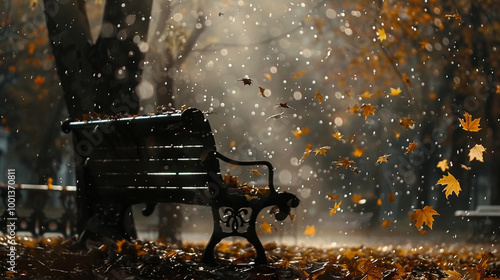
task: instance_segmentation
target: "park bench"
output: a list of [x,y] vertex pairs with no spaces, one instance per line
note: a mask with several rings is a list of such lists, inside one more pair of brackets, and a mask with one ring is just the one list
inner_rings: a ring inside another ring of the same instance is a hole
[[[298,197],[290,193],[276,191],[273,184],[273,167],[269,161],[239,161],[230,159],[216,151],[215,140],[209,123],[200,110],[192,108],[182,111],[162,112],[154,115],[99,119],[84,121],[65,121],[62,126],[64,132],[72,132],[76,163],[78,226],[81,238],[85,239],[92,234],[102,234],[116,240],[136,238],[129,214],[131,205],[145,203],[145,207],[142,213],[146,216],[152,214],[157,203],[178,203],[211,206],[213,218],[213,232],[205,248],[202,261],[206,263],[215,263],[214,248],[224,238],[234,236],[246,238],[255,248],[257,255],[254,261],[258,263],[267,263],[264,250],[256,231],[256,222],[259,212],[266,207],[274,206],[275,219],[282,221],[289,215],[291,208],[297,207],[299,203]],[[227,182],[221,174],[219,160],[235,165],[267,167],[267,188],[241,188]]]
[[472,235],[470,239],[472,241],[483,241],[487,239],[492,239],[500,233],[498,227],[496,230],[493,228],[495,224],[492,219],[500,219],[500,205],[478,205],[475,210],[459,210],[455,211],[455,216],[469,218],[473,221],[474,225]]

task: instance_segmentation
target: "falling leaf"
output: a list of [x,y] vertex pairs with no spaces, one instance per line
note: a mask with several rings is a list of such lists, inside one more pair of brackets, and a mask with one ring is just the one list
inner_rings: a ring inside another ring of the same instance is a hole
[[411,82],[407,76],[407,74],[405,73],[402,74],[402,79],[406,84],[409,88],[411,86]]
[[466,112],[464,114],[465,121],[464,121],[461,119],[459,119],[463,129],[467,131],[473,132],[477,132],[482,129],[480,128],[479,127],[481,118],[478,118],[474,120],[472,120],[472,116]]
[[381,225],[382,225],[382,227],[386,228],[392,223],[391,220],[384,220]]
[[16,71],[16,67],[12,65],[8,67],[8,71],[11,72],[15,72]]
[[427,39],[423,39],[425,40],[420,41],[420,49],[426,49],[426,48],[428,44],[428,40]]
[[265,99],[266,97],[266,95],[264,93],[266,89],[259,86],[260,94],[260,96],[264,97]]
[[352,197],[353,202],[355,203],[359,203],[362,199],[362,195],[361,194],[357,195],[359,194],[353,194]]
[[304,233],[305,235],[314,236],[316,233],[315,226],[313,225],[311,226],[307,225]]
[[361,148],[360,148],[356,146],[355,149],[352,154],[353,154],[354,157],[361,157],[364,153],[365,149]]
[[382,206],[383,203],[381,198],[378,198],[377,201],[377,206]]
[[366,91],[361,95],[360,96],[360,97],[365,98],[371,98],[373,94],[371,94],[367,91]]
[[268,73],[265,73],[264,75],[268,80],[272,80],[272,76]]
[[270,120],[271,119],[279,119],[287,116],[284,115],[284,112],[280,112],[282,113],[279,113],[272,115],[267,118],[266,117],[266,121]]
[[38,0],[30,0],[29,6],[32,11],[33,11],[35,10],[37,5],[38,5]]
[[33,54],[36,47],[35,43],[31,42],[29,45],[28,53],[31,54]]
[[446,159],[444,159],[440,161],[437,165],[437,167],[441,169],[444,172],[449,169],[448,160]]
[[471,167],[469,167],[463,164],[461,164],[461,168],[467,170],[471,170]]
[[255,175],[258,176],[262,176],[262,175],[259,170],[255,169],[251,169],[250,172],[250,173]]
[[361,107],[357,104],[353,105],[352,107],[348,107],[347,110],[350,111],[350,112],[355,114],[359,112],[360,108]]
[[412,126],[414,125],[414,120],[412,118],[404,117],[402,119],[401,117],[400,124],[402,126],[406,128],[404,129],[407,129]]
[[382,43],[382,41],[386,40],[386,34],[384,29],[382,28],[383,29],[378,29],[378,34],[380,35],[376,38],[379,39]]
[[479,162],[484,162],[483,155],[484,152],[486,152],[486,148],[480,144],[476,144],[473,148],[471,148],[468,155],[469,157],[469,161],[476,160],[481,161]]
[[376,162],[376,164],[379,164],[383,162],[388,162],[388,157],[392,155],[390,154],[386,154],[382,156],[379,156]]
[[417,229],[420,229],[425,223],[431,230],[433,225],[434,220],[433,215],[440,215],[435,211],[432,206],[426,206],[422,209],[417,209],[416,208],[415,213],[411,214],[410,223],[414,221],[416,221],[415,225]]
[[449,18],[453,18],[457,20],[461,20],[462,19],[461,15],[457,12],[453,14],[445,14],[445,17]]
[[318,99],[318,103],[321,104],[323,100],[323,96],[318,89],[317,92],[315,96],[314,97]]
[[391,96],[396,96],[400,94],[401,93],[401,89],[398,87],[397,89],[391,88],[390,89],[391,92],[390,93]]
[[343,135],[338,131],[337,131],[333,134],[332,135],[333,137],[341,141],[342,141],[342,139]]
[[337,202],[339,203],[335,203],[333,208],[330,208],[330,210],[329,215],[331,216],[336,213],[340,206],[342,202],[342,201]]
[[331,147],[329,146],[322,146],[324,147],[316,148],[315,151],[315,155],[321,154],[322,155],[326,156],[326,151],[331,149]]
[[300,138],[305,134],[309,134],[310,132],[309,128],[305,128],[301,129],[300,128],[294,131],[293,132],[295,136],[298,140]]
[[329,200],[337,200],[339,197],[339,195],[333,195],[329,193],[328,192],[327,196]]
[[391,203],[395,201],[395,194],[394,193],[390,193],[388,199],[389,202]]
[[437,184],[443,185],[447,186],[442,190],[446,192],[445,193],[447,199],[450,194],[455,193],[458,197],[458,195],[461,190],[460,185],[456,178],[450,173],[447,173],[447,175],[443,175],[443,177],[438,180]]
[[413,143],[410,143],[408,147],[407,146],[405,154],[409,154],[411,152],[417,147],[417,143],[415,142],[411,142]]
[[500,85],[496,85],[496,89],[495,93],[499,95],[500,95]]
[[349,158],[347,157],[341,157],[340,156],[339,161],[335,161],[332,163],[335,163],[337,168],[344,167],[347,169],[353,164],[356,162],[349,160]]
[[45,78],[39,75],[35,77],[34,82],[36,85],[40,86],[44,84],[45,80]]
[[307,146],[303,155],[299,161],[299,162],[303,162],[310,154],[312,150],[312,146],[311,144],[307,144]]
[[293,108],[291,107],[285,102],[286,103],[280,103],[276,105],[278,108]]
[[272,226],[266,221],[265,221],[261,224],[261,228],[264,229],[265,232],[267,233],[271,233],[272,231]]
[[374,106],[370,104],[366,104],[361,106],[361,110],[364,112],[362,113],[365,117],[365,121],[368,118],[369,114],[375,115],[373,114],[375,113]]
[[298,72],[293,74],[292,79],[296,79],[302,77],[305,73],[306,75],[306,71],[300,71],[302,72]]
[[253,84],[253,80],[249,78],[243,78],[237,81],[242,81],[243,85],[249,85],[249,86]]

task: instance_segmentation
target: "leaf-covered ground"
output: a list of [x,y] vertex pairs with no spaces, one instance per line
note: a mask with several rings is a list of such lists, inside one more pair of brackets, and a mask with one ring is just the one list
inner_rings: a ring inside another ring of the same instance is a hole
[[[18,257],[16,261],[17,274],[14,279],[249,279],[442,279],[500,279],[500,252],[494,247],[483,248],[477,245],[459,243],[455,244],[439,244],[413,247],[409,245],[402,246],[314,248],[278,246],[274,243],[266,243],[265,247],[270,263],[264,266],[249,265],[254,255],[253,248],[244,243],[223,243],[218,246],[217,252],[220,264],[213,266],[205,265],[200,263],[203,245],[186,243],[181,246],[159,244],[152,242],[124,242],[101,244],[93,244],[90,249],[83,249],[73,239],[47,238],[42,239],[22,238],[16,250]],[[1,237],[0,255],[4,272],[7,268],[7,252],[6,239]]]

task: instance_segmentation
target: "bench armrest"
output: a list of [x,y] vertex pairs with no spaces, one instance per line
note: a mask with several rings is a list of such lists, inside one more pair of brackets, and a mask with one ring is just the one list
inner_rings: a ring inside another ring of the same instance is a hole
[[271,192],[272,193],[276,193],[273,182],[274,170],[274,168],[270,162],[266,161],[240,161],[232,159],[229,158],[223,155],[216,151],[215,152],[215,156],[219,159],[223,160],[225,162],[235,165],[251,166],[252,165],[263,165],[267,166],[268,170],[268,185]]

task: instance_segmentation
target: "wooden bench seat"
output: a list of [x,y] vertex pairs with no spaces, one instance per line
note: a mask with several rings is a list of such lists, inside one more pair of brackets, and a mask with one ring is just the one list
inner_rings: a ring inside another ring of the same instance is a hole
[[[274,169],[270,162],[264,161],[243,162],[230,159],[217,152],[214,137],[209,123],[201,111],[192,108],[184,111],[165,112],[156,115],[85,121],[68,121],[63,124],[63,131],[73,133],[76,166],[78,223],[81,236],[86,237],[89,233],[106,235],[115,239],[126,238],[135,238],[129,215],[130,205],[142,203],[146,204],[143,214],[148,215],[152,213],[156,203],[172,202],[210,206],[212,210],[214,230],[205,250],[203,262],[214,263],[214,249],[216,244],[228,236],[240,236],[246,238],[255,248],[257,252],[256,262],[265,264],[266,258],[255,228],[258,213],[267,206],[277,206],[276,218],[281,221],[289,215],[290,209],[298,206],[299,200],[294,194],[276,192],[273,183]],[[262,165],[267,167],[267,191],[250,198],[243,189],[230,186],[223,180],[220,169],[219,160],[236,165]]]

